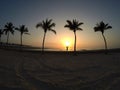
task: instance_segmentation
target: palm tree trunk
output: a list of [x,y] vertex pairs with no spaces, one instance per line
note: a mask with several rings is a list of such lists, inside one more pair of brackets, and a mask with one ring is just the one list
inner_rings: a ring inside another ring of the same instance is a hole
[[105,37],[103,33],[102,35],[105,43],[105,49],[107,54],[107,48],[108,50],[107,46],[107,42]]
[[1,42],[1,35],[0,37],[0,44]]
[[7,43],[8,45],[9,35],[9,31],[7,34]]
[[21,35],[21,47],[22,45],[22,33]]
[[75,39],[74,44],[74,52],[76,52],[76,32],[74,32]]
[[42,52],[44,52],[44,46],[46,34],[46,32],[44,32],[44,34],[42,46]]

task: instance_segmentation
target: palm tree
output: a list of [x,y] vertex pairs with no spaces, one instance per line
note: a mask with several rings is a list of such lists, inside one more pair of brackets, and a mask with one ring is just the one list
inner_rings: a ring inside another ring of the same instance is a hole
[[100,31],[102,34],[105,44],[105,49],[107,52],[108,47],[107,49],[107,43],[106,39],[104,35],[104,31],[112,28],[112,26],[110,26],[107,24],[105,24],[102,20],[101,22],[96,24],[96,27],[94,27],[94,31],[96,32]]
[[70,30],[74,32],[75,39],[74,44],[74,52],[76,52],[76,32],[77,30],[81,30],[82,32],[82,28],[79,27],[84,23],[82,22],[80,22],[75,19],[72,20],[74,21],[66,20],[67,24],[63,27],[66,27],[70,29]]
[[22,45],[22,38],[23,34],[28,34],[29,36],[28,29],[28,28],[24,26],[26,25],[21,25],[21,26],[18,27],[20,28],[14,28],[20,32],[20,37],[21,41],[20,39],[21,43],[21,47]]
[[56,31],[51,28],[55,27],[55,23],[52,22],[52,19],[50,19],[48,20],[47,18],[45,22],[44,20],[36,25],[36,28],[41,27],[44,31],[44,35],[42,45],[42,51],[44,51],[44,47],[45,39],[47,31],[52,31],[55,35],[56,33]]
[[4,27],[4,31],[7,36],[7,43],[8,45],[9,36],[10,32],[12,34],[14,34],[14,27],[12,23],[10,22],[6,23],[6,25]]
[[3,33],[3,31],[4,30],[0,29],[0,44],[1,42],[1,37]]

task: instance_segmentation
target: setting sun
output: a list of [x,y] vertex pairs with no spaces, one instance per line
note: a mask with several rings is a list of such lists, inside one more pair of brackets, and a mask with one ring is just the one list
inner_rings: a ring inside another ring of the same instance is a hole
[[65,51],[67,46],[68,48],[69,46],[69,50],[72,50],[73,45],[74,41],[75,40],[71,37],[70,36],[66,37],[64,35],[64,39],[62,36],[61,40],[62,46],[61,48],[64,48]]
[[68,41],[65,42],[66,47],[66,51],[70,50],[69,49],[70,42]]
[[69,47],[70,43],[71,42],[67,41],[65,43],[66,47]]

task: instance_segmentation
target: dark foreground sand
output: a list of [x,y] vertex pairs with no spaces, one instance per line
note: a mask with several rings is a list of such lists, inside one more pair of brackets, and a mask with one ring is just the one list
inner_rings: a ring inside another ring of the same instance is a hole
[[10,51],[4,50],[0,50],[0,90],[120,90],[120,53],[112,53],[107,55],[100,53],[97,54],[93,53],[85,54],[79,54],[75,56],[71,54],[59,53],[48,53],[43,55],[40,53],[28,52]]

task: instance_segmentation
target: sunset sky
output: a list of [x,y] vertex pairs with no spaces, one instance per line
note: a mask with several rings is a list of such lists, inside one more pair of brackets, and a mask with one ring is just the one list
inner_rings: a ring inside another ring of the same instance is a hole
[[[70,50],[73,50],[74,37],[74,33],[67,28],[64,28],[65,23],[66,25],[66,20],[71,20],[76,19],[84,23],[81,27],[84,31],[77,31],[77,50],[90,49],[100,49],[104,48],[104,42],[102,36],[100,32],[94,32],[93,28],[98,22],[103,21],[107,23],[113,27],[112,29],[106,31],[105,34],[108,44],[108,48],[120,48],[120,40],[119,42],[120,36],[120,0],[0,0],[0,28],[4,28],[4,26],[7,22],[11,22],[16,26],[23,24],[27,26],[31,35],[24,35],[23,38],[23,43],[27,45],[29,45],[41,47],[41,45],[43,37],[43,30],[40,28],[36,29],[36,24],[41,21],[47,19],[45,18],[52,19],[56,23],[56,27],[54,29],[56,30],[57,34],[56,36],[53,32],[48,32],[46,37],[45,46],[46,47],[52,48],[56,48],[60,50],[65,50],[65,42],[68,41],[70,42]],[[14,36],[10,34],[9,42],[13,43],[20,43],[20,36],[19,32],[16,31],[14,35]],[[6,42],[6,36],[3,36],[2,39],[3,42]]]

